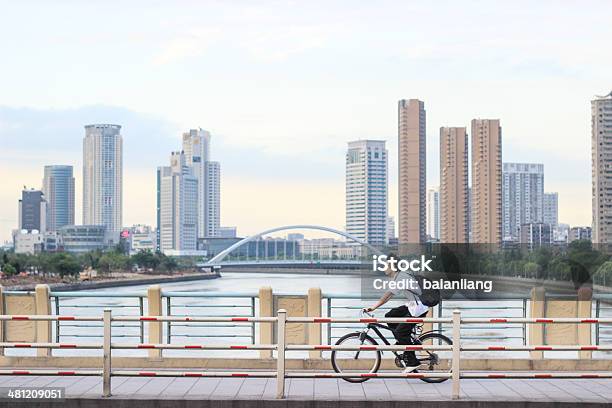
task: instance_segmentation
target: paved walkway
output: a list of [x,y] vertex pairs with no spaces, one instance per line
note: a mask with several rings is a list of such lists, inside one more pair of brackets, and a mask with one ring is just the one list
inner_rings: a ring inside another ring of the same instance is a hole
[[[287,379],[286,384],[286,398],[285,402],[275,401],[276,380],[264,378],[224,378],[112,377],[112,398],[101,399],[102,386],[100,377],[9,376],[0,377],[0,387],[66,387],[67,402],[74,402],[74,406],[111,406],[103,404],[112,402],[112,406],[140,407],[143,400],[148,400],[146,407],[155,408],[153,401],[158,401],[157,406],[191,406],[188,401],[209,401],[196,406],[220,406],[235,400],[245,402],[231,406],[253,406],[262,407],[291,406],[294,401],[296,406],[341,406],[343,401],[353,401],[349,406],[360,406],[354,401],[366,401],[369,407],[377,406],[376,401],[421,401],[409,406],[438,406],[455,405],[456,401],[451,402],[451,381],[440,384],[428,384],[416,379],[373,379],[361,384],[352,384],[339,379]],[[463,406],[488,406],[487,402],[500,406],[527,406],[539,402],[544,406],[574,406],[578,403],[591,403],[595,406],[612,404],[612,379],[542,379],[534,380],[512,379],[465,379],[461,381],[462,387],[461,398],[458,403]],[[17,406],[0,401],[0,407]],[[405,406],[402,404],[394,403],[386,406]],[[32,407],[37,405],[28,403]]]

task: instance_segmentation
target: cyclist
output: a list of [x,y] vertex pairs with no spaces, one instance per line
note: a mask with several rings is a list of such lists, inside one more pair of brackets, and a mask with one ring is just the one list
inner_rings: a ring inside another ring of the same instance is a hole
[[[385,317],[393,318],[400,317],[425,317],[428,311],[428,307],[421,303],[419,296],[421,292],[418,282],[411,274],[401,271],[395,271],[388,266],[384,272],[389,278],[397,282],[405,281],[403,285],[406,289],[392,289],[384,293],[375,305],[364,310],[370,313],[385,304],[394,296],[399,295],[406,298],[405,304],[390,310],[385,314]],[[412,333],[416,324],[412,323],[388,323],[399,345],[409,345],[413,344],[412,337]],[[414,351],[406,351],[401,355],[406,367],[404,372],[408,373],[417,369],[420,363],[416,356]],[[397,287],[398,285],[392,286]]]

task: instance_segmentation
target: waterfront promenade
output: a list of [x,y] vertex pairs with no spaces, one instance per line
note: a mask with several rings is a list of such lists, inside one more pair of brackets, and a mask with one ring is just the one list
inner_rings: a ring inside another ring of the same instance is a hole
[[[262,279],[231,274],[206,282],[206,289],[185,291],[185,286],[198,283],[173,283],[169,291],[158,285],[123,290],[111,289],[89,292],[56,292],[41,284],[32,292],[0,291],[4,308],[0,363],[0,387],[66,387],[67,399],[63,402],[26,402],[28,407],[233,407],[347,407],[536,406],[600,406],[612,404],[612,378],[608,329],[612,323],[606,294],[587,300],[560,298],[535,290],[527,296],[475,303],[448,300],[440,304],[429,318],[419,319],[423,330],[441,330],[453,340],[452,345],[422,343],[439,356],[440,365],[430,374],[426,369],[414,376],[443,376],[449,380],[440,384],[427,384],[419,378],[405,378],[394,366],[390,349],[384,350],[380,371],[374,372],[366,354],[359,361],[339,364],[360,377],[375,377],[362,384],[348,383],[335,376],[330,359],[337,337],[372,323],[388,323],[383,317],[355,317],[364,301],[355,294],[326,292],[316,287],[298,293],[286,291],[300,280],[309,284],[313,276],[267,277],[279,283],[279,291],[267,286],[254,290]],[[229,283],[251,283],[249,292],[218,292],[224,280]],[[356,278],[323,276],[319,282],[343,283],[348,287]],[[0,408],[16,405],[0,400]]]
[[[27,407],[128,407],[132,408],[183,407],[314,407],[328,408],[340,406],[345,407],[437,407],[450,406],[473,407],[543,407],[606,406],[612,403],[612,379],[590,379],[586,380],[556,379],[525,380],[519,379],[491,379],[467,380],[463,382],[460,400],[450,399],[451,383],[427,384],[415,379],[376,379],[360,384],[351,384],[339,379],[287,379],[286,398],[282,400],[275,399],[276,383],[275,378],[225,378],[119,377],[113,380],[113,395],[108,398],[102,398],[102,379],[98,377],[0,376],[0,387],[65,387],[67,398],[64,402],[28,403]],[[0,400],[0,407],[15,407],[24,405]]]

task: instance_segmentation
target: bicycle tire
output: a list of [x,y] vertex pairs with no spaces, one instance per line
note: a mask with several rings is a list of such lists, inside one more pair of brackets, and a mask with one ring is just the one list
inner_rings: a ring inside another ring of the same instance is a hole
[[[335,345],[340,345],[346,340],[350,338],[355,338],[359,339],[362,334],[361,332],[353,332],[345,335],[338,339]],[[382,354],[380,350],[375,350],[376,358],[375,363],[370,373],[376,373],[380,367],[381,363]],[[337,363],[336,358],[337,353],[334,349],[331,354],[331,358],[332,366],[335,372],[339,374],[343,372]],[[363,378],[341,378],[347,382],[356,383],[361,383],[366,381],[370,378],[367,377]],[[366,341],[374,345],[379,345],[370,335],[365,335],[364,340],[364,344]]]
[[[446,336],[440,333],[434,332],[429,332],[419,336],[418,340],[422,343],[427,340],[431,340],[436,339],[440,340],[440,344],[452,345],[452,340]],[[433,378],[421,378],[421,380],[427,383],[441,383],[449,379],[447,378]]]

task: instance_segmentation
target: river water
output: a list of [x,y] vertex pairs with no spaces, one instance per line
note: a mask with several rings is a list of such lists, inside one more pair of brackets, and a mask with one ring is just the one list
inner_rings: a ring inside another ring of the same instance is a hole
[[[271,286],[275,294],[288,294],[305,295],[310,287],[320,287],[324,295],[355,294],[358,299],[333,299],[330,305],[326,299],[323,305],[323,315],[330,313],[332,317],[358,317],[360,308],[374,302],[358,300],[361,287],[360,277],[352,275],[225,273],[220,279],[167,283],[162,284],[162,290],[167,292],[230,293],[256,294],[261,286]],[[139,298],[129,296],[135,294],[146,295],[147,285],[142,285],[84,291],[81,293],[95,293],[101,297],[62,297],[59,302],[61,315],[101,315],[105,308],[111,308],[114,315],[139,315]],[[258,325],[244,325],[229,323],[174,323],[171,328],[170,342],[178,344],[250,344],[253,337],[257,339],[259,334]],[[249,297],[171,297],[171,315],[246,316],[253,314],[253,303],[257,315],[258,301]],[[505,300],[467,301],[444,301],[441,316],[448,316],[454,308],[460,308],[464,317],[523,317],[523,300]],[[483,325],[479,324],[462,328],[462,338],[465,343],[500,345],[521,345],[530,327],[521,325]],[[59,341],[65,343],[101,343],[102,329],[100,322],[67,322],[61,322]],[[140,322],[115,322],[113,326],[113,343],[139,343],[141,331]],[[164,356],[209,356],[247,358],[257,357],[257,351],[202,351],[164,350]],[[362,326],[346,324],[339,324],[330,328],[323,326],[323,343],[334,343],[338,337]],[[499,357],[517,358],[529,356],[526,352],[473,352],[464,354],[468,357]],[[54,350],[52,355],[101,355],[101,350]],[[146,356],[147,350],[114,350],[113,356]],[[6,355],[34,355],[36,350],[6,349]],[[547,357],[574,358],[577,353],[569,352],[548,352]],[[612,330],[602,325],[600,332],[601,339],[612,339]],[[147,323],[142,326],[144,342],[148,342]],[[293,352],[288,356],[299,358],[306,357],[306,353]],[[602,317],[612,316],[612,309],[602,309]],[[168,342],[168,326],[164,323],[164,342]],[[104,294],[125,294],[125,297],[105,297]],[[450,336],[449,327],[436,327]],[[163,298],[164,315],[167,309],[167,298]],[[385,310],[378,310],[376,315],[382,318]],[[399,301],[391,301],[390,306],[398,305]],[[55,342],[56,327],[52,327]],[[147,313],[146,301],[143,312]],[[440,313],[436,307],[435,316]]]

